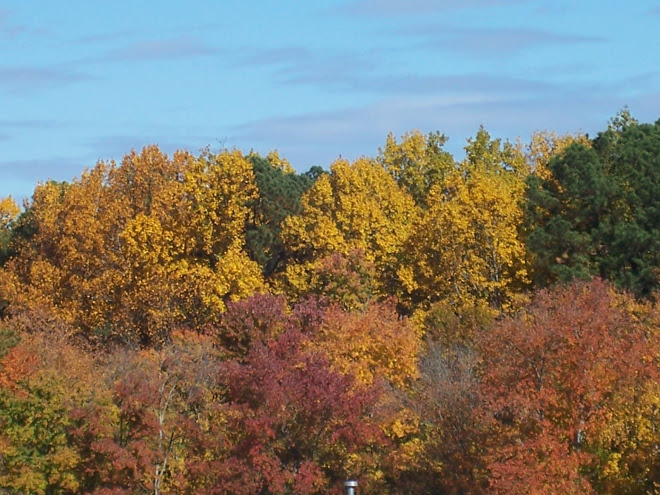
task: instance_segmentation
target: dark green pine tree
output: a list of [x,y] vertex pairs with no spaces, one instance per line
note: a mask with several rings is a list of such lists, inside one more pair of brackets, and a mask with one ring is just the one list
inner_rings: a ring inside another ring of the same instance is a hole
[[593,149],[577,143],[570,146],[560,155],[552,159],[548,165],[551,176],[545,180],[537,176],[529,176],[526,212],[529,233],[527,239],[528,247],[533,254],[533,277],[535,285],[542,286],[578,279],[586,279],[600,274],[598,260],[606,256],[607,247],[603,242],[611,227],[611,206],[615,188],[607,176],[599,157]]
[[647,297],[660,288],[660,120],[653,124],[639,124],[630,118],[624,119],[620,127],[612,126],[594,140],[594,147],[599,154],[617,188],[617,195],[608,256],[601,261],[603,274],[618,285],[634,292],[639,296]]
[[252,259],[260,264],[266,277],[282,269],[284,265],[284,252],[280,235],[282,221],[288,216],[300,213],[301,209],[300,201],[303,193],[309,189],[319,175],[324,173],[320,167],[312,167],[308,172],[301,174],[289,172],[280,167],[275,166],[265,158],[253,153],[248,157],[252,164],[259,195],[251,204],[252,214],[250,215],[246,231],[246,242],[248,251]]
[[551,175],[546,179],[536,176],[529,177],[526,207],[527,245],[533,256],[533,281],[538,286],[546,286],[575,279],[597,276],[607,279],[641,297],[650,297],[660,286],[660,120],[654,124],[638,124],[625,109],[613,119],[608,129],[597,136],[591,149],[579,144],[571,145],[561,154],[551,160],[548,166]]

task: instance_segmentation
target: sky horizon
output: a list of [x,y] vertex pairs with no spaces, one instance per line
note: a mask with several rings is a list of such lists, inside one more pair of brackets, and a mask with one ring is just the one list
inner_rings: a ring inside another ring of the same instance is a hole
[[612,0],[579,2],[534,0],[352,0],[257,2],[154,1],[97,3],[74,0],[61,4],[31,0],[7,0],[0,4],[0,41],[3,47],[0,67],[0,197],[28,198],[38,180],[71,180],[100,160],[120,159],[131,150],[157,143],[164,151],[232,148],[263,153],[276,149],[301,173],[316,164],[326,168],[338,157],[376,156],[390,131],[398,137],[410,130],[439,131],[450,137],[446,149],[459,157],[465,143],[482,125],[495,137],[527,140],[535,130],[597,133],[625,105],[640,122],[655,122],[660,116],[660,60],[653,54],[660,41],[660,1],[637,0],[633,5]]

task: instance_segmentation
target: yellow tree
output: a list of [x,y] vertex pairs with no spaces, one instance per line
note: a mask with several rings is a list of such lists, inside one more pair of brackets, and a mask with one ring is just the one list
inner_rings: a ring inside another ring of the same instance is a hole
[[362,250],[366,261],[374,264],[377,282],[377,292],[390,294],[394,292],[395,273],[403,243],[410,234],[417,211],[412,197],[402,190],[382,166],[369,158],[361,158],[353,163],[340,159],[332,164],[330,173],[319,178],[302,199],[302,214],[285,219],[282,232],[283,241],[289,257],[295,261],[288,266],[284,275],[286,287],[294,293],[303,293],[308,290],[310,274],[320,260],[334,253],[339,253],[346,256],[353,250]]
[[0,265],[1,267],[10,256],[10,248],[12,233],[12,226],[20,213],[20,208],[16,203],[11,196],[0,198]]
[[[99,243],[98,234],[104,223],[97,220],[97,205],[105,171],[98,167],[95,172],[85,173],[80,181],[72,184],[49,182],[37,186],[25,216],[19,220],[21,229],[34,233],[27,238],[17,239],[14,247],[17,255],[5,265],[0,288],[3,298],[9,302],[9,310],[14,315],[38,308],[57,314],[72,323],[80,313],[81,308],[91,302],[87,289],[95,271],[102,277],[106,263],[102,261],[105,257],[104,243]],[[82,188],[86,190],[84,194],[80,194]]]
[[387,138],[385,148],[381,149],[378,160],[400,185],[410,193],[418,205],[427,207],[427,197],[433,185],[442,183],[448,174],[455,170],[456,165],[451,154],[443,149],[447,141],[447,137],[437,131],[425,135],[417,130],[403,135],[399,143],[391,132]]
[[607,420],[593,442],[594,450],[598,452],[598,462],[593,466],[598,492],[617,494],[641,494],[652,493],[660,487],[660,462],[657,455],[657,447],[660,443],[660,433],[657,426],[660,421],[660,387],[658,379],[658,365],[660,337],[660,313],[658,305],[647,301],[636,300],[632,295],[616,291],[612,289],[610,293],[612,309],[625,314],[627,328],[644,335],[643,347],[645,355],[639,364],[644,371],[633,376],[633,387],[615,389],[612,398],[612,406],[608,411]]
[[446,300],[457,306],[470,306],[479,301],[485,302],[498,309],[505,308],[526,281],[525,250],[519,231],[522,220],[521,200],[524,189],[525,160],[519,146],[491,139],[487,132],[481,128],[474,140],[470,140],[466,148],[467,156],[459,169],[449,175],[444,183],[433,186],[428,197],[428,209],[417,223],[406,245],[409,261],[399,269],[399,276],[406,290],[405,297],[410,305],[426,307],[433,302]]
[[313,338],[313,345],[324,351],[334,366],[343,373],[355,376],[360,382],[369,385],[380,379],[384,379],[395,388],[407,389],[418,376],[418,357],[421,347],[421,335],[408,319],[399,317],[392,302],[372,302],[362,310],[349,312],[337,305],[333,305],[327,310],[322,323]]
[[7,263],[0,287],[0,295],[10,303],[9,310],[15,313],[38,304],[61,316],[84,333],[104,335],[108,333],[120,338],[148,343],[163,341],[174,326],[200,327],[224,309],[226,301],[249,295],[263,286],[259,267],[249,259],[244,249],[244,230],[248,201],[256,192],[251,166],[239,152],[205,153],[198,157],[179,151],[171,158],[152,145],[139,153],[131,152],[118,164],[101,162],[70,184],[48,183],[37,187],[26,218],[35,234],[18,247],[18,255]]
[[220,311],[224,311],[226,303],[249,295],[265,288],[259,265],[248,258],[245,246],[245,236],[246,220],[249,213],[248,203],[257,193],[251,163],[237,150],[218,154],[204,153],[189,165],[184,173],[184,195],[187,199],[186,207],[178,218],[182,239],[188,242],[182,274],[187,292],[180,294],[187,299],[181,302],[192,327],[196,327],[210,320],[215,319]]
[[9,197],[0,198],[0,229],[4,229],[8,227],[12,221],[14,221],[18,216],[20,212],[20,207],[16,203],[11,196],[7,196]]

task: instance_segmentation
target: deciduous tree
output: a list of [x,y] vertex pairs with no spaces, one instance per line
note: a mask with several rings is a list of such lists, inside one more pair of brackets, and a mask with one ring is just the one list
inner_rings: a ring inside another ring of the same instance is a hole
[[356,387],[352,377],[332,370],[324,355],[305,344],[306,339],[300,331],[290,330],[263,344],[257,342],[242,362],[235,361],[226,364],[224,383],[227,388],[228,426],[232,432],[230,455],[217,472],[218,479],[215,493],[240,494],[265,493],[272,494],[299,493],[304,494],[341,493],[347,475],[361,476],[367,489],[375,480],[368,452],[383,440],[372,413],[379,393],[372,387]]
[[411,307],[424,306],[439,300],[448,300],[459,306],[482,300],[499,309],[508,306],[527,281],[524,246],[519,228],[523,218],[520,203],[522,197],[525,162],[520,148],[493,139],[482,129],[466,148],[467,156],[460,169],[450,174],[443,184],[434,186],[429,194],[429,207],[420,218],[406,244],[407,261],[397,272],[405,289],[404,298]]
[[244,248],[244,233],[249,202],[256,194],[251,164],[237,151],[226,151],[216,155],[206,152],[198,157],[179,151],[170,158],[155,147],[147,147],[141,153],[131,152],[118,164],[101,162],[70,184],[46,183],[36,188],[26,219],[34,233],[18,245],[16,257],[6,264],[4,276],[0,280],[0,295],[9,302],[9,311],[15,314],[35,305],[40,305],[61,316],[90,338],[109,336],[122,340],[161,344],[176,325],[198,328],[216,318],[228,301],[246,296],[264,287],[258,264],[250,260]]
[[351,164],[345,160],[337,160],[331,167],[330,174],[320,177],[302,198],[302,214],[285,219],[282,233],[286,249],[292,259],[296,261],[288,266],[285,274],[286,290],[296,294],[303,294],[308,291],[309,272],[314,270],[319,260],[335,253],[347,255],[354,249],[362,250],[367,261],[372,262],[375,267],[378,294],[392,294],[396,289],[396,271],[401,248],[411,231],[417,212],[412,198],[402,190],[384,168],[373,160],[361,158]]
[[653,348],[648,347],[644,332],[617,306],[605,282],[595,281],[588,284],[582,283],[539,293],[529,310],[515,318],[503,321],[481,335],[479,345],[483,366],[484,419],[491,424],[492,440],[489,446],[490,489],[495,493],[589,493],[594,491],[588,469],[595,460],[601,434],[607,426],[621,398],[629,397],[630,391],[643,387],[657,373]]
[[428,195],[433,186],[444,183],[447,176],[456,169],[456,165],[451,154],[443,149],[448,139],[445,135],[435,132],[424,135],[419,131],[414,131],[403,135],[399,143],[391,132],[387,137],[385,148],[380,150],[378,160],[403,188],[409,192],[418,206],[428,207]]

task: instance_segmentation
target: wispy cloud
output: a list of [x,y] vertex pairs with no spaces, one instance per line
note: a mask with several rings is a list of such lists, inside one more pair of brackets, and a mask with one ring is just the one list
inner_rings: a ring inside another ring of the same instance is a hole
[[22,201],[31,196],[35,186],[39,182],[44,182],[49,180],[68,181],[80,176],[85,167],[92,165],[79,157],[69,157],[58,155],[31,159],[8,160],[0,161],[0,175],[2,179],[0,183],[0,197],[10,194],[18,201]]
[[[100,32],[95,32],[72,39],[73,44],[100,43],[123,41],[130,39],[140,38],[145,33],[135,26],[134,28],[126,28],[112,31]],[[222,23],[212,22],[193,25],[184,25],[168,31],[177,35],[169,39],[171,41],[178,39],[185,39],[192,32],[198,33],[217,30],[223,27]],[[133,44],[167,42],[169,40],[138,40]],[[122,49],[129,49],[131,45],[128,45]]]
[[[483,73],[472,73],[457,75],[429,75],[409,74],[387,75],[367,75],[346,80],[345,84],[353,90],[386,94],[416,95],[420,94],[435,95],[446,93],[462,95],[466,94],[495,95],[517,94],[542,91],[553,88],[552,84],[527,79]],[[320,84],[324,81],[318,80],[312,82]]]
[[0,119],[0,141],[8,141],[14,138],[26,135],[34,135],[40,131],[49,131],[55,129],[61,129],[73,125],[69,122],[63,122],[50,119]]
[[281,85],[308,85],[316,87],[335,88],[345,91],[355,91],[376,94],[435,94],[441,91],[465,92],[512,93],[545,90],[551,87],[549,83],[516,77],[484,73],[452,74],[447,75],[408,73],[387,73],[392,67],[380,67],[373,60],[379,58],[377,54],[359,54],[353,53],[329,54],[317,54],[304,47],[294,46],[275,50],[243,49],[237,60],[238,64],[244,66],[273,67],[276,79]]
[[265,150],[276,147],[301,170],[315,164],[328,165],[339,155],[352,159],[364,154],[373,156],[384,143],[388,131],[400,135],[412,129],[420,129],[424,132],[439,130],[451,137],[447,149],[459,158],[466,138],[474,135],[479,126],[484,125],[494,136],[512,138],[519,136],[526,140],[539,125],[561,132],[575,132],[579,130],[592,133],[602,130],[607,124],[607,119],[627,104],[638,118],[644,121],[653,120],[660,114],[660,91],[641,93],[632,98],[620,93],[612,93],[609,87],[602,87],[588,94],[575,88],[566,91],[546,92],[528,96],[510,94],[495,98],[477,94],[451,95],[431,95],[388,97],[371,104],[324,112],[314,112],[253,121],[233,129],[233,138],[243,146],[260,146]]
[[543,45],[568,45],[605,42],[606,38],[580,35],[559,33],[533,28],[499,28],[481,27],[462,28],[427,24],[406,27],[398,30],[399,35],[416,40],[421,47],[428,49],[441,49],[447,51],[482,56],[506,56]]
[[345,10],[349,13],[362,15],[377,16],[388,16],[392,15],[399,16],[425,14],[457,9],[482,8],[491,8],[519,4],[524,2],[524,0],[410,0],[406,1],[398,0],[362,0],[355,2],[350,2],[345,6]]
[[0,66],[0,88],[12,93],[17,94],[28,93],[37,90],[66,85],[92,79],[92,76],[78,71],[54,67],[18,66]]
[[[315,51],[307,47],[293,45],[274,49],[262,49],[255,47],[244,47],[226,56],[237,67],[271,68],[272,80],[283,86],[302,85],[346,92],[354,91],[375,94],[399,94],[434,93],[440,90],[506,92],[531,91],[547,89],[550,83],[531,78],[491,73],[452,74],[448,66],[429,66],[429,73],[413,73],[402,70],[398,64],[392,62],[393,48],[381,48],[362,51]],[[532,28],[462,28],[422,24],[398,29],[395,33],[401,38],[409,38],[421,53],[434,53],[438,51],[466,53],[478,57],[509,56],[516,52],[526,50],[543,45],[592,43],[603,42],[602,38],[579,35],[561,34]]]
[[12,37],[27,31],[27,27],[23,25],[14,24],[10,22],[11,15],[11,11],[4,9],[0,9],[0,35]]
[[631,95],[644,94],[657,88],[660,81],[660,72],[654,71],[648,71],[642,73],[632,74],[612,84],[612,90],[622,93]]
[[36,28],[23,24],[12,22],[13,11],[0,8],[0,37],[9,38],[13,38],[22,35],[26,35],[42,37],[53,37],[53,34],[51,30],[47,28]]
[[352,79],[377,68],[369,53],[345,52],[314,52],[306,47],[298,46],[290,46],[275,49],[243,48],[232,55],[235,65],[263,68],[270,67],[274,70],[276,80],[281,84],[319,84],[323,86],[346,86]]
[[244,47],[236,52],[235,60],[237,64],[251,66],[280,65],[291,66],[309,62],[313,58],[313,54],[311,50],[305,47],[299,46],[287,46],[285,47],[268,49]]
[[163,151],[170,154],[177,150],[186,150],[196,153],[204,146],[213,146],[219,138],[210,138],[204,132],[194,136],[181,135],[180,129],[167,131],[163,130],[148,133],[138,132],[131,134],[110,134],[94,137],[84,140],[80,144],[86,147],[99,159],[112,159],[119,160],[132,150],[140,151],[144,147],[150,145],[156,145]]
[[154,60],[186,59],[203,56],[207,56],[218,54],[219,50],[194,38],[186,36],[175,37],[175,38],[152,40],[143,40],[130,43],[122,47],[108,51],[92,61],[103,62],[149,61]]
[[71,180],[75,175],[79,176],[83,169],[90,164],[84,162],[78,158],[59,156],[53,156],[51,157],[30,159],[16,160],[0,161],[0,174],[8,180],[28,180],[33,182],[51,180]]
[[133,36],[140,33],[137,29],[124,29],[115,31],[103,33],[97,33],[81,36],[72,41],[77,44],[109,42],[120,40],[124,40],[128,37]]
[[0,129],[51,129],[62,125],[62,123],[48,119],[0,119]]

